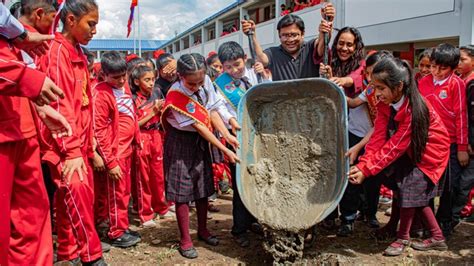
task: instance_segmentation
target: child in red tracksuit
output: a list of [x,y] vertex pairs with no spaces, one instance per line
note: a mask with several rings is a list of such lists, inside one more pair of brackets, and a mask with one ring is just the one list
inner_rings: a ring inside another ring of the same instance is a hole
[[419,80],[419,88],[420,92],[432,105],[441,118],[450,136],[451,146],[450,162],[444,184],[443,194],[440,199],[440,205],[437,212],[437,218],[446,237],[450,235],[457,223],[454,219],[453,214],[453,200],[455,196],[460,188],[461,175],[464,167],[468,165],[469,161],[468,148],[468,125],[467,116],[466,93],[465,85],[462,79],[455,75],[454,70],[457,68],[460,56],[459,49],[449,44],[439,44],[431,53],[431,74]]
[[51,105],[64,115],[72,127],[72,136],[55,139],[51,138],[48,130],[42,129],[42,135],[45,151],[42,159],[49,164],[52,177],[58,188],[55,196],[58,243],[57,257],[59,261],[71,261],[75,263],[80,260],[84,263],[103,263],[101,244],[94,225],[93,206],[93,178],[88,162],[93,153],[92,146],[92,100],[89,82],[88,63],[80,45],[86,45],[96,32],[96,26],[98,22],[98,7],[94,0],[69,0],[64,3],[64,7],[61,13],[61,19],[64,25],[62,33],[56,33],[55,38],[50,44],[48,54],[41,59],[41,67],[52,80],[64,90],[65,98]]
[[[400,210],[400,225],[396,240],[384,251],[384,255],[393,256],[401,255],[405,249],[411,245],[416,250],[446,250],[447,246],[444,237],[429,205],[429,201],[438,194],[438,183],[447,165],[449,158],[449,136],[440,118],[431,105],[423,99],[419,93],[415,83],[413,73],[408,63],[391,57],[386,57],[375,65],[372,75],[372,84],[376,92],[377,97],[387,105],[380,105],[375,123],[374,132],[366,147],[366,151],[356,166],[351,167],[349,174],[349,182],[360,185],[366,177],[375,176],[383,171],[386,176],[383,182],[393,189],[397,199]],[[431,237],[421,242],[410,243],[410,229],[415,213],[420,213],[424,225],[431,231]]]
[[127,79],[126,62],[120,53],[113,51],[104,54],[101,59],[101,65],[105,80],[96,86],[96,95],[94,99],[95,108],[94,123],[95,137],[97,141],[97,149],[106,166],[106,180],[109,221],[109,230],[108,235],[112,246],[124,248],[136,245],[141,239],[137,234],[129,231],[128,211],[131,189],[131,169],[133,146],[137,140],[137,124],[135,108],[131,93],[126,87]]
[[163,166],[163,146],[162,141],[164,134],[161,128],[159,119],[164,98],[160,90],[155,91],[160,95],[153,95],[153,91],[155,79],[155,73],[153,69],[147,66],[140,65],[133,70],[130,77],[130,81],[132,90],[136,96],[135,103],[138,109],[137,113],[140,130],[140,135],[142,143],[142,149],[138,155],[139,173],[136,182],[138,212],[140,219],[144,227],[153,227],[157,225],[153,220],[156,212],[161,217],[169,216],[168,210],[169,210],[168,204],[165,198],[165,192]]

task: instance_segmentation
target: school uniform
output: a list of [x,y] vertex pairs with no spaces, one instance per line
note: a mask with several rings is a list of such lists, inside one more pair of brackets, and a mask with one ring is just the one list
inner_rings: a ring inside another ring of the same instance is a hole
[[[135,190],[137,191],[138,209],[139,216],[142,223],[150,220],[154,218],[154,212],[164,216],[168,211],[169,207],[165,197],[165,188],[163,166],[163,145],[162,141],[164,133],[160,124],[159,116],[154,116],[140,128],[141,143],[142,149],[137,159],[139,171]],[[150,114],[155,102],[147,103],[147,97],[140,92],[137,92],[135,103],[137,107],[137,117],[138,121]]]
[[42,177],[39,146],[32,108],[28,98],[35,99],[39,94],[46,75],[27,66],[23,61],[21,51],[11,45],[4,39],[0,37],[0,110],[1,114],[0,121],[0,166],[2,170],[2,177],[0,187],[0,265],[36,264],[45,265],[51,265],[53,252],[52,248],[51,229],[48,198]]
[[73,136],[53,139],[47,127],[41,127],[41,137],[44,150],[43,160],[49,164],[52,177],[58,188],[55,199],[58,241],[58,260],[71,260],[80,257],[81,261],[88,262],[101,258],[102,254],[100,242],[94,225],[93,212],[93,179],[91,169],[81,182],[77,173],[74,173],[69,185],[61,178],[65,160],[82,157],[87,168],[90,169],[88,158],[92,158],[92,98],[89,85],[89,76],[87,68],[87,61],[79,45],[73,46],[61,33],[56,33],[55,38],[50,44],[50,48],[47,55],[43,56],[40,64],[41,68],[64,92],[65,98],[52,103],[51,106],[60,112],[67,120],[72,128]]
[[136,117],[136,113],[131,94],[124,88],[116,88],[105,82],[96,85],[96,97],[94,98],[95,110],[94,123],[95,135],[97,142],[97,149],[103,159],[107,169],[109,170],[119,166],[122,172],[122,179],[116,180],[109,176],[106,178],[110,228],[108,233],[109,239],[116,239],[123,235],[128,228],[129,224],[128,217],[128,204],[130,199],[131,187],[131,164],[134,142],[138,137],[138,127]]
[[[212,159],[210,145],[192,126],[197,120],[185,115],[173,108],[163,110],[162,122],[169,125],[166,129],[164,148],[164,166],[166,190],[166,200],[180,203],[184,203],[211,196],[214,192],[212,165]],[[179,80],[171,87],[170,91],[175,90],[198,102],[209,111],[215,110],[223,104],[222,99],[216,98],[212,88],[201,87],[197,93],[195,94],[184,87]],[[192,103],[189,107],[193,111]]]
[[453,73],[449,77],[442,81],[435,81],[431,74],[423,78],[419,82],[419,88],[420,92],[432,105],[441,118],[450,136],[451,150],[448,170],[444,186],[444,190],[440,200],[440,206],[437,213],[437,218],[440,223],[444,223],[451,222],[452,218],[453,192],[459,189],[460,176],[462,172],[462,168],[459,163],[457,156],[458,151],[467,151],[468,141],[468,127],[465,84],[462,80]]

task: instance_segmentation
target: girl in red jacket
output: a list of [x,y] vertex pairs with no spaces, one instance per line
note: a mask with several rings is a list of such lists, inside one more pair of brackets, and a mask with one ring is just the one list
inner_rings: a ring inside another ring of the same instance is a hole
[[[449,157],[449,136],[441,120],[429,103],[425,102],[419,93],[411,69],[407,63],[398,59],[387,57],[375,65],[372,76],[372,83],[379,99],[388,105],[380,105],[375,123],[374,133],[366,147],[366,153],[360,158],[360,162],[355,166],[351,167],[349,174],[349,181],[354,184],[361,184],[366,177],[374,176],[383,171],[389,177],[383,182],[394,189],[400,209],[400,225],[396,240],[385,250],[384,255],[395,256],[402,254],[406,247],[411,246],[418,250],[446,250],[447,246],[443,235],[431,209],[428,205],[430,200],[438,194],[438,183],[447,165]],[[409,234],[411,225],[416,212],[420,214],[424,223],[431,233],[431,238],[427,239],[422,242],[411,243]]]
[[160,122],[161,108],[164,102],[164,97],[159,89],[155,90],[158,95],[153,95],[153,91],[155,80],[155,72],[151,67],[139,65],[131,73],[130,80],[131,88],[135,95],[135,104],[137,108],[138,123],[140,127],[140,132],[142,145],[142,149],[137,159],[139,172],[136,182],[137,200],[139,218],[144,227],[153,227],[157,224],[153,221],[156,212],[161,217],[169,217],[169,207],[165,198],[165,191],[163,167],[163,146],[162,141],[164,134]]
[[72,128],[72,136],[53,139],[48,129],[42,129],[42,137],[45,143],[45,151],[42,159],[47,162],[51,170],[51,175],[58,188],[55,196],[58,242],[57,261],[69,261],[87,263],[95,262],[99,264],[103,262],[101,244],[94,226],[93,213],[93,179],[88,160],[92,155],[92,100],[87,60],[81,47],[89,42],[95,34],[99,17],[98,6],[94,0],[69,0],[64,2],[64,7],[60,15],[64,26],[62,32],[55,33],[55,38],[50,44],[48,54],[41,59],[41,68],[58,86],[64,90],[65,98],[51,104],[53,108],[57,109],[68,121]]

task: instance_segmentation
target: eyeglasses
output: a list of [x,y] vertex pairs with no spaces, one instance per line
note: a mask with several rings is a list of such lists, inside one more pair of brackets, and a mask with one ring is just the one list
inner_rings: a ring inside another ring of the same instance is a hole
[[280,33],[280,38],[283,39],[295,39],[301,36],[301,34],[299,33],[282,33],[281,35]]

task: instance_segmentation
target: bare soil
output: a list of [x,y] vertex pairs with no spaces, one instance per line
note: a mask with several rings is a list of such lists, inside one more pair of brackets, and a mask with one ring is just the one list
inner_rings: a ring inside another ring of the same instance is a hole
[[[262,246],[262,237],[250,233],[251,244],[250,248],[242,248],[235,244],[230,233],[232,225],[232,203],[230,195],[224,195],[212,204],[220,208],[220,212],[211,214],[213,218],[208,221],[209,230],[220,238],[220,244],[216,247],[209,246],[197,239],[196,231],[197,225],[194,211],[191,217],[191,235],[199,255],[198,259],[191,260],[183,258],[177,250],[179,235],[176,221],[172,218],[168,219],[157,220],[158,228],[146,229],[137,227],[138,223],[136,217],[131,217],[132,229],[140,232],[142,236],[142,242],[133,248],[127,249],[112,248],[110,252],[103,256],[110,265],[190,265],[212,264],[217,265],[241,264],[254,265],[272,265],[272,257],[265,252]],[[336,237],[335,231],[327,231],[320,229],[315,246],[305,250],[302,264],[327,264],[334,265],[338,264],[347,265],[359,264],[382,265],[390,264],[407,265],[474,265],[474,223],[463,223],[458,226],[455,233],[448,242],[449,250],[441,252],[437,251],[421,252],[410,249],[401,256],[397,257],[385,257],[381,254],[390,242],[376,242],[367,235],[372,230],[362,222],[356,222],[354,235],[346,238]],[[390,219],[380,211],[377,216],[382,225]]]

